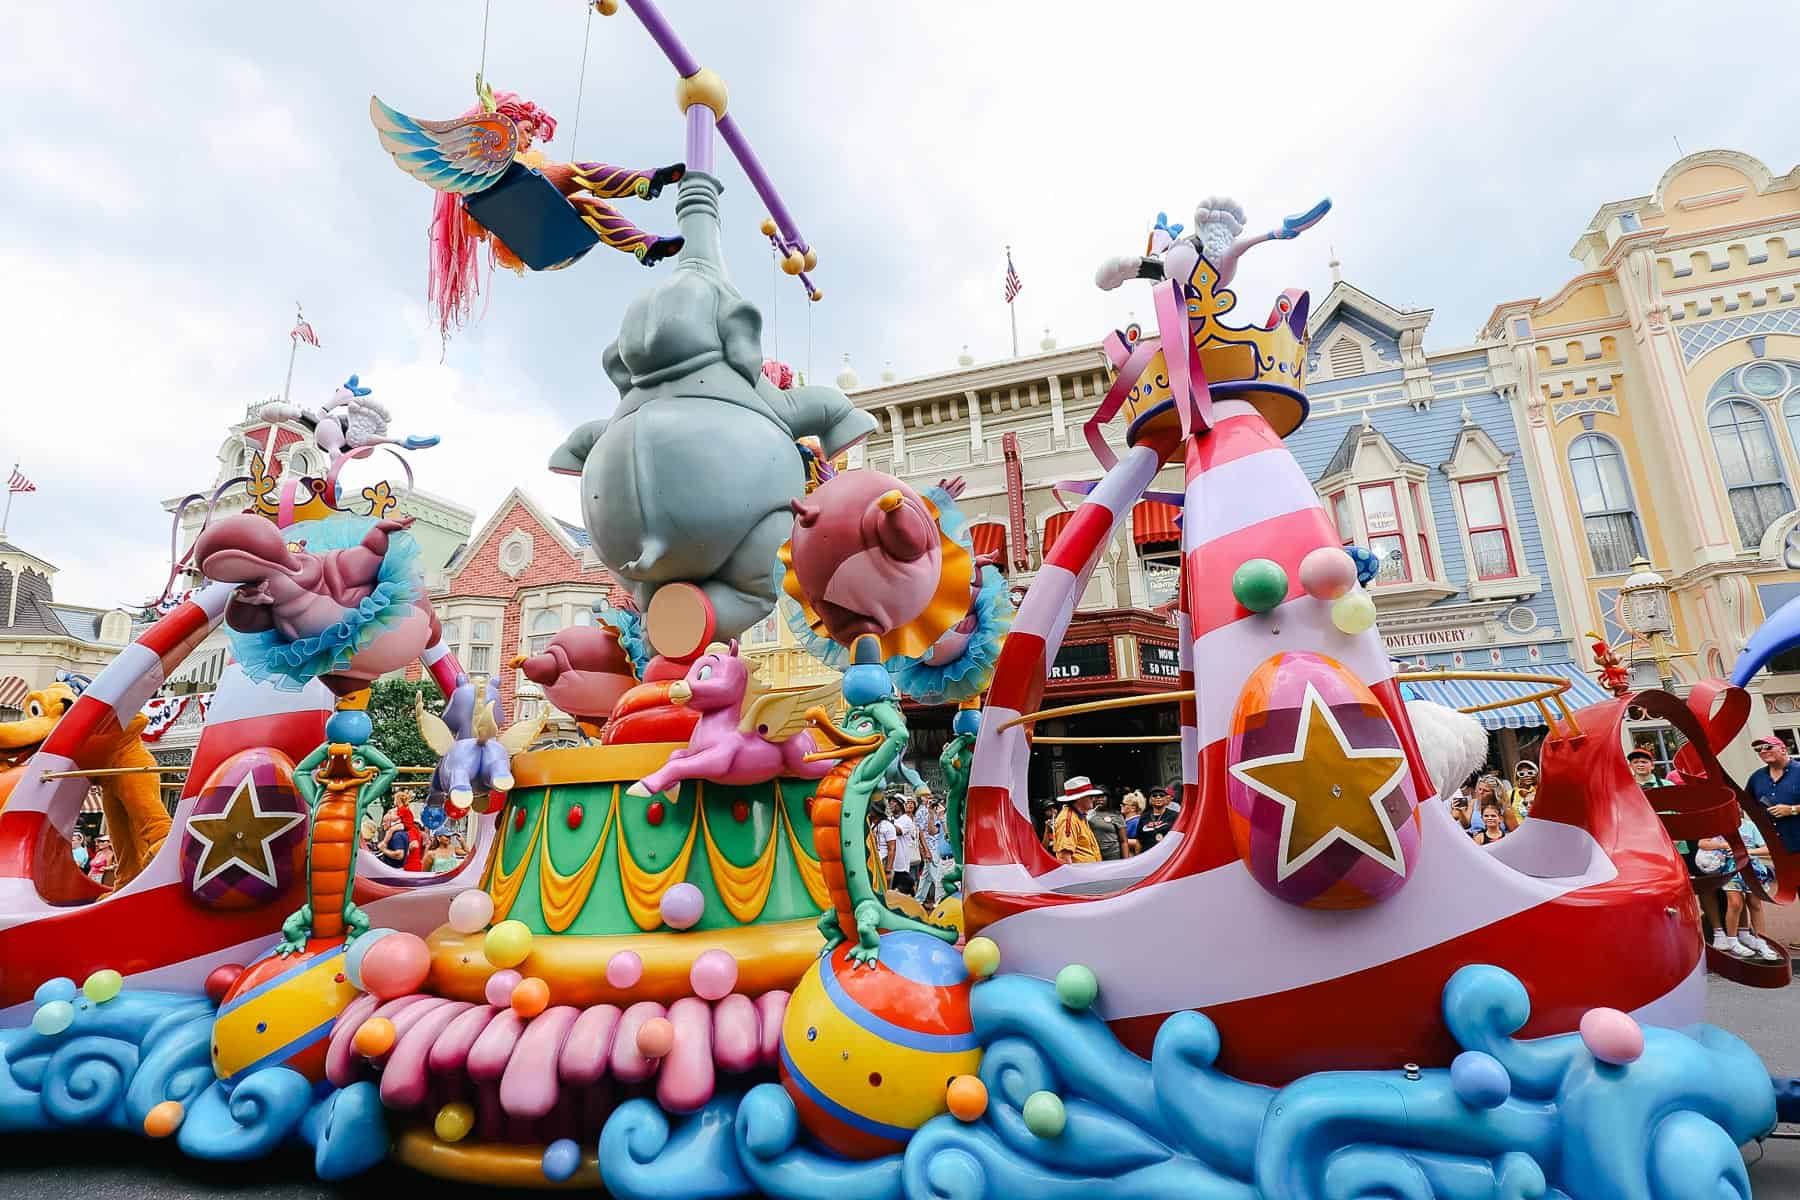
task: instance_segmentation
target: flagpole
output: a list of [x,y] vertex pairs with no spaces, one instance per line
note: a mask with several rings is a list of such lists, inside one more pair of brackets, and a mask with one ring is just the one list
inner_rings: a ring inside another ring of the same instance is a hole
[[[284,405],[288,402],[290,393],[292,376],[297,350],[298,339],[295,333],[290,331],[290,357],[282,397]],[[303,316],[300,304],[296,302],[296,330]]]
[[[1016,310],[1016,295],[1008,301],[1009,316],[1011,323],[1011,333],[1012,357],[1016,359],[1019,355]],[[1013,270],[1010,258],[1010,245],[1006,245],[1006,251],[1009,271]]]
[[[10,477],[4,511],[0,516],[0,539],[4,539],[10,519],[10,509],[14,494]],[[17,476],[20,463],[16,460],[12,475]]]

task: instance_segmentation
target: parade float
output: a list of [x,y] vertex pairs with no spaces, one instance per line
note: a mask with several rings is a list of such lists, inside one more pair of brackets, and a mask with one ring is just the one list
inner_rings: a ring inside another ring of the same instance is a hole
[[[1107,337],[1113,381],[1086,434],[1101,466],[1015,613],[993,566],[973,551],[953,479],[930,488],[837,462],[875,423],[836,389],[803,385],[763,358],[759,312],[730,284],[721,249],[716,135],[771,213],[765,231],[813,299],[814,254],[727,110],[725,91],[646,0],[629,5],[676,68],[687,136],[676,187],[672,265],[629,308],[602,361],[620,399],[550,454],[550,468],[579,475],[592,545],[636,601],[511,662],[581,725],[584,745],[531,749],[537,723],[507,725],[493,684],[472,680],[443,645],[390,484],[340,488],[340,469],[393,442],[355,377],[308,420],[333,466],[323,478],[272,482],[258,465],[250,510],[208,520],[191,560],[211,582],[177,603],[85,689],[63,688],[0,748],[0,1134],[95,1126],[172,1139],[194,1157],[244,1161],[302,1142],[323,1179],[347,1178],[391,1158],[430,1175],[500,1186],[590,1186],[627,1199],[1077,1196],[1102,1183],[1121,1197],[1664,1198],[1750,1194],[1739,1148],[1774,1126],[1774,1090],[1754,1052],[1701,1019],[1706,967],[1694,892],[1670,837],[1725,836],[1741,867],[1737,789],[1716,757],[1745,723],[1746,695],[1725,684],[1553,710],[1531,819],[1495,847],[1476,846],[1433,798],[1464,769],[1457,713],[1409,703],[1375,630],[1368,555],[1347,551],[1282,439],[1305,421],[1306,294],[1284,292],[1263,324],[1236,324],[1232,275],[1245,250],[1315,224],[1326,204],[1249,238],[1231,201],[1207,200],[1189,237],[1160,220],[1146,252],[1102,265],[1101,286],[1147,281],[1157,320]],[[1183,463],[1179,689],[1096,705],[1179,704],[1184,803],[1175,831],[1147,855],[1066,865],[1045,853],[1028,818],[1025,781],[1045,684],[1078,596],[1122,517],[1172,462]],[[430,123],[375,106],[381,145],[444,195],[510,195],[457,213],[515,252],[604,217],[518,153],[552,129],[534,108],[486,94],[471,117]],[[144,866],[108,891],[74,870],[65,842],[90,781],[133,758],[135,715],[187,653],[223,621],[234,649],[167,830],[122,802],[114,827],[142,831]],[[397,871],[362,847],[356,830],[396,777],[363,712],[370,680],[417,663],[449,703],[417,714],[445,811],[470,821],[472,855],[448,876]],[[943,761],[961,889],[959,922],[890,895],[865,837],[870,803],[905,752],[904,700],[959,706]],[[785,598],[796,633],[842,680],[812,691],[770,690],[734,641]],[[1628,711],[1661,717],[1687,737],[1680,783],[1647,802],[1621,757]],[[1774,900],[1792,899],[1795,865],[1777,853]]]

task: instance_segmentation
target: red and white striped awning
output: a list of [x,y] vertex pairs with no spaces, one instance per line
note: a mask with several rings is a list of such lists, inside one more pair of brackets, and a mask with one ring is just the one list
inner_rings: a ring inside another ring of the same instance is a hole
[[1134,543],[1139,546],[1155,543],[1178,542],[1180,537],[1177,519],[1181,512],[1176,506],[1162,501],[1144,500],[1135,505],[1132,512],[1132,523]]
[[96,814],[104,811],[101,791],[97,787],[90,789],[82,801],[81,810],[82,814]]
[[1044,525],[1041,538],[1041,556],[1047,558],[1055,542],[1074,515],[1073,511],[1060,511],[1051,515]]
[[1003,573],[1007,570],[1007,536],[1006,527],[999,522],[987,521],[971,525],[970,530],[973,551],[977,555],[995,555],[998,559],[996,564]]
[[0,708],[21,708],[26,695],[32,690],[24,679],[16,675],[0,678]]

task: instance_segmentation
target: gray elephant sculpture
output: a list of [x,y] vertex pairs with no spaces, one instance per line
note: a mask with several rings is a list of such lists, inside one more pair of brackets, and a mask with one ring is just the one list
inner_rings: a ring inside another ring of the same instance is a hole
[[613,416],[580,425],[551,457],[551,471],[581,475],[583,519],[599,558],[631,589],[641,609],[664,583],[689,582],[700,586],[713,605],[718,637],[736,636],[773,611],[777,595],[772,573],[778,548],[792,528],[791,502],[804,494],[805,474],[796,438],[816,436],[831,457],[872,434],[876,421],[833,387],[779,388],[762,374],[761,313],[729,282],[721,253],[717,179],[692,171],[681,183],[676,209],[684,244],[674,273],[628,306],[618,338],[604,353],[604,366],[621,397]]

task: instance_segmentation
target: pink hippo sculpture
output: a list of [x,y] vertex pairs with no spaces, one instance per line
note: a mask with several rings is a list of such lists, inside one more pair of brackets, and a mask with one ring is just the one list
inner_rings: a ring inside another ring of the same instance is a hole
[[809,779],[823,777],[835,763],[829,759],[806,760],[819,749],[808,731],[807,709],[826,704],[837,691],[834,685],[784,691],[769,690],[753,673],[752,664],[740,656],[735,640],[728,645],[714,643],[689,668],[684,678],[670,685],[669,699],[700,711],[700,718],[687,746],[674,752],[665,765],[628,789],[635,797],[660,792],[678,793],[681,782],[698,779],[738,786],[762,783],[781,775]]
[[610,717],[619,699],[639,682],[636,670],[616,631],[603,624],[567,628],[556,634],[540,653],[513,658],[508,664],[542,687],[545,697],[557,708],[578,720],[592,737]]

